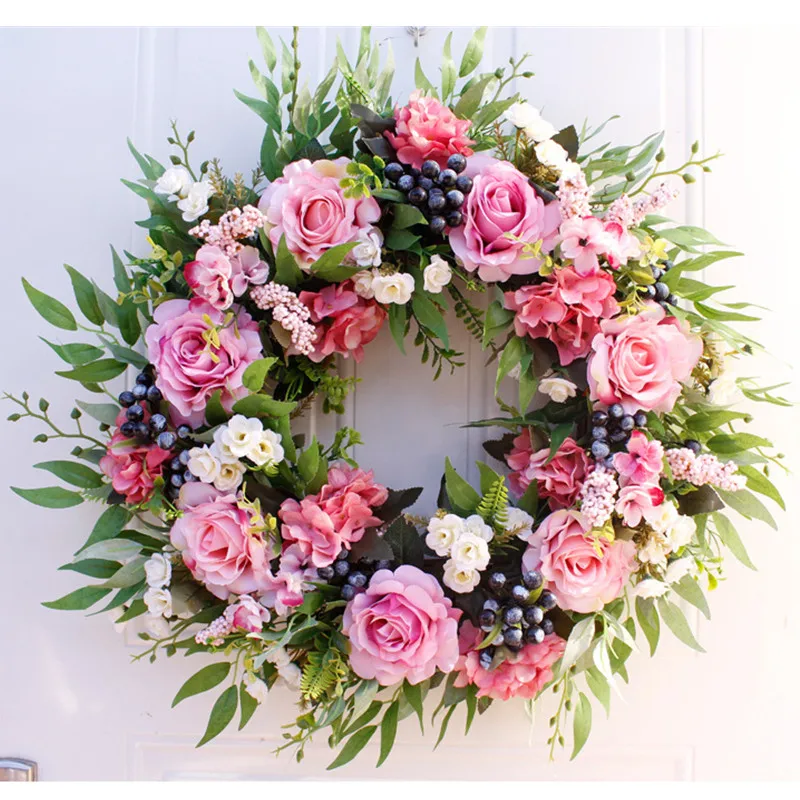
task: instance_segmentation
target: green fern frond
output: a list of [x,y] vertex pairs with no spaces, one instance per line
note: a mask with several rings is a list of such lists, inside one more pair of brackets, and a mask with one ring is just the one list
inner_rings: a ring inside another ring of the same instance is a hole
[[491,525],[498,536],[505,532],[508,521],[508,491],[503,477],[498,477],[484,495],[476,509],[476,513],[480,515],[487,524]]
[[303,698],[308,701],[316,702],[326,697],[334,696],[338,687],[347,674],[347,666],[343,661],[338,650],[332,649],[325,652],[313,651],[308,654],[306,662],[303,668],[300,688]]

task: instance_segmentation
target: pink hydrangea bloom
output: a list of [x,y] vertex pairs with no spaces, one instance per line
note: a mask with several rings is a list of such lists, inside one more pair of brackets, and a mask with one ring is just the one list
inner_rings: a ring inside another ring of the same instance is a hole
[[663,446],[656,440],[648,440],[645,434],[641,431],[633,431],[626,447],[627,453],[615,453],[614,458],[614,466],[620,477],[620,481],[623,486],[629,483],[642,484],[657,482],[662,472],[664,453]]
[[460,654],[455,670],[459,673],[454,685],[461,688],[474,683],[478,688],[477,697],[488,697],[503,701],[517,697],[534,699],[553,676],[552,667],[564,653],[566,641],[554,633],[547,635],[541,644],[527,645],[516,653],[512,653],[492,670],[486,670],[480,664],[479,650],[473,649],[483,640],[484,634],[467,621],[462,624],[459,634]]
[[573,260],[575,269],[579,275],[590,275],[596,273],[600,268],[598,257],[606,254],[610,247],[611,242],[603,224],[600,220],[592,216],[585,217],[574,217],[563,222],[560,228],[562,256]]
[[265,284],[269,276],[269,265],[263,261],[257,248],[249,246],[242,246],[231,260],[231,289],[236,297],[242,296],[249,286],[257,286]]
[[664,309],[652,302],[642,313],[601,321],[599,332],[592,341],[592,352],[587,367],[591,398],[607,405],[619,402],[630,415],[640,409],[667,412],[671,410],[681,392],[681,382],[688,379],[702,353],[703,346],[701,338],[691,334],[686,326],[673,317],[667,317]]
[[393,685],[406,679],[410,684],[417,684],[429,678],[438,670],[446,673],[453,670],[459,657],[457,627],[461,613],[444,594],[436,579],[411,565],[402,565],[394,571],[380,570],[373,575],[366,591],[356,596],[345,608],[342,629],[351,642],[350,666],[358,676],[365,679],[375,679],[383,686]]
[[280,615],[285,615],[292,608],[302,605],[304,592],[312,588],[312,582],[318,579],[316,568],[307,566],[307,560],[301,547],[297,544],[292,544],[284,549],[280,557],[278,570],[271,588],[261,593],[260,598],[265,605],[274,609]]
[[616,512],[621,516],[628,527],[636,527],[651,510],[664,502],[664,492],[658,485],[650,484],[640,485],[631,483],[621,488],[615,508]]
[[384,134],[397,153],[397,157],[400,162],[419,168],[425,160],[434,160],[443,168],[451,154],[470,156],[474,153],[470,147],[474,142],[467,137],[472,121],[459,119],[452,111],[435,98],[423,96],[419,89],[411,94],[407,105],[403,107],[395,106],[394,116],[396,124],[394,132],[388,131]]
[[231,285],[232,269],[230,260],[219,247],[204,244],[196,253],[195,260],[188,263],[184,266],[184,276],[195,296],[207,302],[216,309],[221,310],[227,309],[233,303],[233,293]]
[[549,498],[551,508],[569,507],[574,504],[580,493],[583,481],[590,472],[592,464],[584,449],[577,444],[571,437],[566,438],[552,459],[550,459],[550,448],[546,447],[533,453],[529,431],[527,427],[513,442],[513,448],[506,458],[507,463],[513,471],[509,477],[509,483],[513,491],[519,495],[523,494],[533,479],[537,482],[539,497]]

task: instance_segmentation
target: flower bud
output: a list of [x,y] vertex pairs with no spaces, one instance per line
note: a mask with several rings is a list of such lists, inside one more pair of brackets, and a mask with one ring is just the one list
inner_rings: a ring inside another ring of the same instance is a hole
[[79,419],[82,415],[82,414],[81,410],[77,408],[73,408],[70,413],[70,417],[75,420]]
[[688,173],[684,173],[682,176],[684,183],[689,184],[694,183],[696,180],[692,175]]
[[662,147],[658,152],[655,157],[656,162],[663,162],[666,156],[665,157],[665,152]]
[[39,401],[38,406],[40,410],[44,413],[46,413],[49,407],[49,403],[46,399],[42,398]]

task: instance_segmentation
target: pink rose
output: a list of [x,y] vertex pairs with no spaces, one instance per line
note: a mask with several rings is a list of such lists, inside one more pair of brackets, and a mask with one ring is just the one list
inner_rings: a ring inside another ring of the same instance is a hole
[[231,289],[236,297],[242,296],[249,286],[262,285],[266,282],[269,276],[269,265],[263,261],[257,248],[249,246],[243,246],[231,260]]
[[434,160],[443,168],[451,154],[470,156],[474,153],[469,146],[475,143],[466,136],[471,126],[471,121],[459,119],[454,113],[435,98],[422,96],[421,90],[417,90],[410,95],[408,104],[404,107],[395,106],[394,115],[396,124],[394,133],[387,131],[385,135],[397,153],[397,157],[400,162],[419,168],[425,160]]
[[527,178],[510,163],[493,160],[473,178],[473,187],[461,209],[464,216],[464,225],[449,231],[450,243],[455,253],[469,272],[477,269],[481,280],[505,282],[510,276],[536,273],[542,262],[537,258],[525,257],[524,245],[542,240],[544,253],[553,249],[561,217],[557,201],[546,205],[529,183]]
[[590,471],[591,463],[584,449],[569,437],[565,439],[552,459],[550,459],[550,448],[546,447],[534,453],[532,449],[529,429],[525,429],[513,442],[513,449],[506,457],[506,461],[513,471],[509,477],[509,483],[513,491],[519,495],[523,494],[533,479],[537,482],[539,496],[549,498],[551,508],[569,507],[574,504],[580,492],[584,480]]
[[483,639],[485,635],[466,620],[458,633],[461,653],[455,668],[458,673],[454,686],[461,688],[471,684],[478,686],[477,697],[488,697],[499,700],[506,700],[517,697],[534,699],[553,676],[552,667],[564,653],[566,641],[555,634],[548,634],[541,644],[527,645],[515,653],[511,653],[493,669],[487,670],[480,666],[480,651],[474,649]]
[[664,502],[664,491],[657,485],[646,485],[628,484],[621,489],[615,507],[616,512],[621,516],[628,527],[636,527],[651,510]]
[[272,182],[261,196],[258,207],[266,217],[269,237],[276,251],[283,235],[288,249],[295,255],[301,267],[308,268],[331,247],[357,241],[362,232],[369,233],[380,218],[380,207],[373,197],[346,198],[339,182],[347,176],[346,169],[351,160],[343,157],[334,161],[326,160],[310,161],[306,159],[291,163],[284,169],[283,176]]
[[195,260],[186,264],[184,268],[184,275],[195,296],[207,302],[216,309],[221,310],[227,309],[233,303],[233,292],[231,286],[232,267],[228,258],[218,246],[204,245],[197,251]]
[[620,402],[627,413],[632,414],[640,409],[667,412],[671,410],[681,392],[681,383],[689,377],[702,353],[702,340],[693,334],[674,317],[667,318],[664,309],[652,302],[646,310],[636,315],[627,315],[600,322],[601,332],[594,337],[587,369],[592,399],[608,405]]
[[631,435],[626,448],[628,453],[615,453],[614,458],[614,467],[620,476],[620,484],[623,486],[629,483],[644,484],[657,482],[663,469],[664,450],[660,442],[656,440],[648,440],[645,434],[641,431],[634,431]]
[[598,611],[620,595],[632,571],[635,551],[635,543],[618,539],[611,543],[601,537],[596,541],[588,535],[589,525],[579,512],[570,510],[558,510],[547,516],[530,539],[522,562],[525,570],[540,569],[547,582],[547,588],[553,592],[560,608],[583,613]]
[[454,668],[459,657],[457,627],[461,613],[444,594],[441,586],[433,577],[410,565],[402,565],[394,571],[380,570],[373,574],[366,592],[356,596],[345,608],[342,631],[351,642],[350,666],[358,676],[365,679],[375,679],[383,686],[393,685],[405,679],[412,684],[417,684],[431,677],[437,669],[446,673]]
[[[148,359],[156,368],[156,384],[172,407],[176,417],[194,426],[202,424],[209,399],[217,390],[221,390],[222,405],[229,411],[236,400],[248,393],[242,382],[243,373],[248,366],[263,356],[258,325],[247,312],[236,306],[231,307],[236,315],[235,324],[225,322],[225,315],[204,301],[175,299],[162,303],[154,312],[154,324],[148,327],[145,335]],[[219,345],[210,343],[208,336],[210,329],[207,317],[214,326],[219,340]]]
[[225,610],[225,614],[230,620],[235,628],[249,632],[261,632],[264,623],[270,621],[270,614],[268,610],[249,595],[242,595],[235,604],[231,605]]

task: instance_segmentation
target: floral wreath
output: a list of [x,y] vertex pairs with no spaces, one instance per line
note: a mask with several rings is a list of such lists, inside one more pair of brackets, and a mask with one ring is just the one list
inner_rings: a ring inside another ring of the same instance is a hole
[[[441,741],[457,708],[465,708],[466,730],[494,701],[523,697],[531,707],[548,687],[558,696],[548,745],[563,745],[570,714],[575,757],[592,727],[592,697],[607,710],[633,649],[656,651],[662,622],[680,640],[701,651],[678,601],[709,613],[704,591],[718,585],[724,550],[752,566],[727,509],[776,525],[757,493],[784,507],[767,469],[780,461],[764,438],[736,428],[752,418],[729,407],[740,396],[781,406],[788,403],[752,378],[736,377],[736,365],[758,346],[730,324],[755,320],[696,276],[710,264],[738,255],[701,228],[674,224],[660,213],[676,194],[669,177],[688,183],[713,160],[692,155],[678,169],[665,169],[661,133],[633,146],[595,145],[604,127],[557,130],[507,86],[527,73],[524,56],[504,69],[479,73],[486,27],[476,31],[457,66],[446,38],[438,88],[416,63],[416,90],[404,105],[390,98],[394,65],[364,29],[354,65],[342,52],[315,91],[300,82],[297,29],[279,61],[267,30],[258,28],[267,73],[249,63],[260,98],[236,95],[267,123],[254,175],[226,177],[217,158],[193,168],[188,153],[195,136],[172,125],[170,167],[130,147],[144,178],[124,184],[147,202],[150,253],[141,258],[112,250],[116,299],[67,266],[84,327],[66,305],[22,279],[31,304],[56,329],[94,333],[96,342],[47,343],[68,366],[60,373],[102,402],[76,401],[71,434],[52,421],[48,401],[5,395],[22,408],[9,419],[34,417],[46,426],[34,441],[73,439],[72,458],[35,464],[71,486],[13,490],[36,505],[60,509],[95,500],[105,508],[68,569],[94,581],[45,606],[56,609],[113,611],[115,622],[144,621],[142,658],[202,653],[220,656],[187,679],[173,702],[216,690],[203,745],[235,721],[242,729],[278,680],[299,693],[300,715],[283,737],[299,761],[310,738],[324,731],[337,754],[330,768],[348,763],[377,734],[382,764],[392,749],[399,721],[434,703]],[[357,360],[385,324],[403,353],[409,335],[438,375],[462,364],[450,343],[445,313],[451,309],[497,364],[497,390],[508,376],[519,382],[514,404],[497,399],[504,416],[472,423],[506,431],[484,447],[510,474],[479,462],[480,487],[472,487],[446,459],[437,512],[428,520],[405,513],[422,489],[390,490],[348,457],[359,433],[343,427],[328,446],[292,433],[292,422],[318,396],[325,411],[340,412],[354,381],[337,375],[337,356]],[[105,387],[133,366],[133,387],[116,394]],[[86,415],[100,423],[98,433],[83,428]]]

